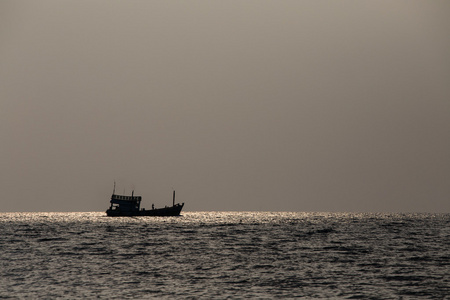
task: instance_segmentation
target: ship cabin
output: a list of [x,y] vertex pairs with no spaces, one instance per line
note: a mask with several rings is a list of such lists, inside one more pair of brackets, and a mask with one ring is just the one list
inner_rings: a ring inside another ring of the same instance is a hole
[[118,195],[113,194],[111,197],[110,203],[111,203],[110,209],[112,210],[129,211],[139,211],[140,209],[141,196],[134,196],[134,192],[133,190],[132,196],[128,196]]

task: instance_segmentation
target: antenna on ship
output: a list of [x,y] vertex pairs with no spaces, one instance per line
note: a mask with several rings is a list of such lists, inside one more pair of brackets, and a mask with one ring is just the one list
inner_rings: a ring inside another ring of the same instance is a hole
[[175,190],[173,190],[173,206],[175,206]]
[[114,184],[113,193],[114,196],[115,192],[116,183],[114,179]]

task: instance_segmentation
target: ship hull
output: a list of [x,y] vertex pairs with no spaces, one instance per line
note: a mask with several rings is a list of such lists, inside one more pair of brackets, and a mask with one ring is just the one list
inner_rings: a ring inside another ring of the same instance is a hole
[[106,212],[107,216],[114,217],[127,216],[131,217],[138,216],[179,216],[184,205],[184,203],[180,204],[177,204],[173,206],[169,207],[162,208],[149,210],[141,209],[143,210],[130,210],[112,209],[108,209]]

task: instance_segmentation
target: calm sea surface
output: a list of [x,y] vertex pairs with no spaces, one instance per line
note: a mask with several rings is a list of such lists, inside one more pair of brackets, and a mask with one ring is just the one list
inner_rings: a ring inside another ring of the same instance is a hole
[[155,217],[123,218],[110,218],[99,212],[86,213],[0,213],[0,298],[200,298],[204,299],[239,298],[295,298],[404,299],[450,299],[450,214],[380,214],[318,213],[222,212],[184,212],[182,217],[159,218]]

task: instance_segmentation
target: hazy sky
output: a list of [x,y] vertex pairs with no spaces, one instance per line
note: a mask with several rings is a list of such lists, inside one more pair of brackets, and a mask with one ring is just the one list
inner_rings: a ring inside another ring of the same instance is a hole
[[450,212],[450,1],[319,1],[265,1],[261,0],[217,1],[59,1],[3,1],[0,7],[0,211],[106,211],[115,179],[118,191],[143,195],[143,207],[170,205],[172,187],[177,190],[177,198],[190,211],[233,210],[391,212]]

